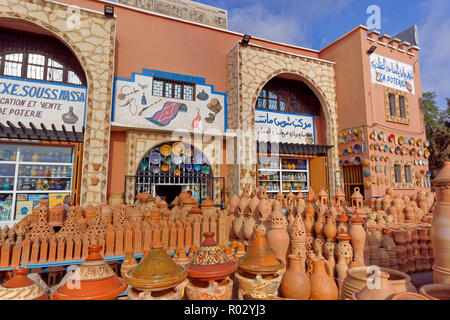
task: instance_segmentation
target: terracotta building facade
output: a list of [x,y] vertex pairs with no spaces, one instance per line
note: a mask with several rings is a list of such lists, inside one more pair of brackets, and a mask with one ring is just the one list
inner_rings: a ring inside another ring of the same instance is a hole
[[[98,204],[113,199],[132,204],[137,193],[147,191],[165,198],[169,204],[182,189],[191,191],[199,203],[209,197],[218,206],[226,206],[232,194],[241,194],[246,186],[255,191],[264,185],[270,197],[278,193],[318,191],[323,187],[332,196],[339,186],[349,194],[358,186],[363,191],[366,200],[383,195],[388,187],[408,195],[418,188],[430,188],[427,172],[427,143],[420,105],[421,89],[417,46],[392,37],[371,32],[361,25],[320,51],[256,38],[244,42],[243,35],[226,29],[132,7],[124,2],[84,0],[79,1],[5,0],[0,3],[0,24],[6,49],[0,50],[0,80],[4,93],[0,97],[0,107],[6,116],[0,120],[0,205],[4,224],[20,220],[44,197],[57,204],[70,195],[77,204]],[[15,86],[42,89],[43,96],[26,99],[9,90]],[[31,116],[24,103],[41,106],[40,118]],[[71,89],[67,99],[49,94]],[[44,50],[36,51],[33,43],[45,43]]]

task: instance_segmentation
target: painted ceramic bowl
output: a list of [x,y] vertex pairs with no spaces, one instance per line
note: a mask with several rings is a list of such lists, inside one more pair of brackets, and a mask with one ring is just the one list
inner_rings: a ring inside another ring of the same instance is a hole
[[422,146],[423,142],[422,139],[418,139],[416,143],[418,147],[422,147],[423,145]]
[[427,139],[424,143],[425,148],[426,147],[429,147],[430,145],[430,143]]
[[416,165],[418,165],[418,160],[416,158],[414,161],[415,166]]
[[371,172],[370,173],[370,169],[367,168],[363,170],[363,174],[365,177],[369,177]]
[[160,172],[160,167],[158,166],[152,166],[152,171],[155,175],[156,174]]
[[430,155],[430,152],[427,148],[424,153],[424,155],[427,159]]
[[191,164],[186,164],[186,171],[190,172],[194,171],[193,165]]
[[184,157],[178,155],[174,155],[173,158],[173,162],[175,165],[179,165],[183,163]]
[[353,148],[353,151],[356,153],[360,153],[361,151],[361,146],[359,144],[355,144]]
[[179,169],[175,169],[174,172],[174,174],[178,176],[179,174],[180,176],[180,172],[181,173]]
[[401,152],[401,149],[398,145],[395,149],[395,153],[398,154],[402,153]]
[[380,147],[378,143],[377,142],[374,146],[374,150],[379,150]]
[[354,163],[357,165],[361,164],[362,161],[360,157],[355,157]]
[[414,145],[415,143],[415,139],[414,138],[410,138],[409,140],[409,144]]
[[203,174],[208,174],[210,171],[210,167],[207,165],[203,165],[201,170]]
[[343,160],[339,160],[339,165],[342,166],[344,162]]
[[149,158],[149,159],[152,164],[156,164],[155,165],[160,163],[161,159],[161,154],[156,152],[152,152]]
[[353,153],[353,147],[349,146],[347,149],[349,153]]
[[380,132],[378,136],[379,140],[383,140],[383,142],[386,137],[385,133],[384,132]]
[[162,146],[161,145],[160,152],[161,154],[165,156],[169,156],[171,154],[172,150],[171,146],[166,144]]
[[168,171],[170,167],[169,164],[165,163],[161,166],[161,170],[164,172],[167,172]]
[[424,149],[423,151],[422,149],[418,151],[418,155],[421,156],[425,155],[424,154]]
[[374,145],[372,142],[369,146],[369,149],[372,150],[374,149]]
[[185,149],[184,145],[180,142],[177,142],[172,145],[172,153],[175,155],[179,156],[183,154],[185,150]]
[[375,155],[371,155],[371,160],[374,161],[375,161]]
[[389,145],[385,145],[384,148],[384,152],[388,152],[389,147],[387,146]]
[[395,135],[394,134],[390,134],[388,138],[389,142],[394,142],[395,140]]
[[395,151],[395,147],[393,146],[391,146],[389,150],[391,152],[389,153],[394,153]]
[[368,159],[364,159],[362,162],[363,166],[367,166],[365,167],[369,166],[370,163]]
[[199,164],[195,164],[194,166],[194,170],[197,171],[197,172],[201,170],[201,165]]
[[173,160],[171,156],[167,156],[166,158],[165,156],[164,163],[169,165],[172,164]]

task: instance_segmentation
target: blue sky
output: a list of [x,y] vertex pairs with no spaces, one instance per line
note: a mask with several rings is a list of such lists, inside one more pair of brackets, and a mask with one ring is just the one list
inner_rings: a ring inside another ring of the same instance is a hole
[[446,108],[446,97],[450,98],[450,0],[444,0],[272,0],[194,0],[198,2],[226,9],[228,13],[228,28],[233,31],[245,33],[267,39],[296,45],[314,49],[320,49],[351,30],[358,25],[366,25],[369,14],[365,12],[370,5],[378,5],[381,10],[381,32],[392,36],[416,24],[419,30],[420,62],[422,86],[423,91],[436,91],[438,106],[442,109]]

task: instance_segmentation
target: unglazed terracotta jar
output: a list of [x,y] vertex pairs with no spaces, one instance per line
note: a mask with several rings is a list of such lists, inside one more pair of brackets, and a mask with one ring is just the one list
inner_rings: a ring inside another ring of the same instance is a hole
[[289,235],[286,230],[286,220],[283,214],[279,210],[275,210],[272,214],[272,221],[271,228],[267,234],[267,240],[271,248],[274,252],[276,257],[281,260],[286,265],[286,256],[290,241]]
[[306,261],[306,233],[305,228],[301,214],[298,213],[295,217],[292,227],[289,234],[291,243],[291,252],[289,253],[300,256]]
[[434,257],[433,273],[434,277],[434,283],[441,284],[450,284],[450,162],[445,162],[444,166],[433,181],[436,192],[436,202],[431,229],[431,235]]
[[[357,292],[367,285],[368,277],[370,274],[367,273],[371,271],[367,266],[358,267],[347,269],[347,275],[344,281],[342,288],[341,295],[341,299],[352,299],[353,293]],[[389,279],[390,283],[395,289],[396,293],[408,291],[417,293],[417,291],[411,282],[411,278],[407,274],[400,271],[381,267],[380,271],[386,272],[390,275]]]
[[341,255],[338,259],[338,262],[335,267],[337,277],[336,281],[338,286],[339,292],[339,297],[341,297],[341,295],[342,285],[347,275],[348,265],[345,259],[345,256]]
[[88,247],[89,254],[85,261],[80,265],[78,271],[73,274],[64,285],[60,287],[54,292],[53,297],[56,300],[107,300],[114,299],[119,295],[124,292],[127,287],[126,283],[120,278],[116,274],[99,253],[103,247],[99,245],[92,245]]
[[310,254],[309,258],[312,264],[309,270],[310,276],[311,300],[338,300],[338,289],[333,277],[332,271],[325,259],[316,258],[314,254]]
[[366,233],[362,225],[364,221],[359,215],[358,211],[356,211],[354,217],[350,220],[351,224],[349,230],[349,234],[351,238],[351,242],[354,254],[354,258],[362,265],[364,265],[364,248],[366,236]]
[[255,231],[256,222],[252,215],[247,218],[245,218],[243,225],[243,232],[247,240],[251,240],[253,237],[254,229]]
[[346,232],[344,229],[341,229],[336,239],[339,241],[337,247],[336,246],[338,260],[342,255],[344,257],[347,265],[349,265],[353,260],[353,249],[350,243],[351,238]]
[[419,289],[419,293],[423,295],[432,300],[450,300],[450,284],[428,284],[423,286]]
[[24,266],[19,266],[14,269],[12,279],[9,280],[0,285],[0,300],[48,300],[49,297],[46,291],[36,282],[27,277],[28,271],[29,273],[29,268]]
[[282,296],[286,298],[294,299],[299,300],[309,300],[311,291],[310,284],[310,280],[308,276],[305,271],[305,260],[299,256],[293,255],[288,255],[288,266],[286,272],[284,273],[280,288]]
[[124,273],[129,270],[136,266],[137,264],[136,260],[134,259],[134,255],[132,251],[127,251],[125,255],[125,258],[121,265],[120,272],[121,272],[121,276],[122,278],[124,277]]
[[393,287],[389,281],[389,274],[381,271],[378,276],[380,278],[374,278],[370,284],[369,283],[365,286],[359,291],[352,295],[353,300],[387,300],[393,297],[397,292],[395,288]]
[[328,216],[326,224],[323,231],[324,235],[325,236],[327,240],[331,240],[336,236],[337,232],[336,222],[334,218]]
[[205,239],[194,255],[190,263],[186,264],[186,268],[190,281],[186,288],[186,295],[191,300],[230,300],[232,296],[233,283],[229,277],[233,273],[237,270],[237,263],[230,261],[214,240],[214,233],[204,233]]

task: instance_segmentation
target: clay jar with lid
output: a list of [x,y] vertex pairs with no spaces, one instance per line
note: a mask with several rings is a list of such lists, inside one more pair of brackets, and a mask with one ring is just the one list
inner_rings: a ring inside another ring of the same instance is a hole
[[[124,292],[127,287],[126,283],[120,278],[116,274],[104,259],[100,253],[102,246],[98,245],[92,245],[88,247],[89,254],[85,261],[80,265],[78,271],[74,273],[69,277],[68,281],[54,292],[53,297],[56,300],[108,300],[117,298],[117,296]],[[77,281],[77,285],[73,284]]]
[[342,256],[344,257],[347,264],[348,266],[353,260],[353,249],[350,243],[351,238],[346,232],[343,228],[342,228],[336,238],[338,241],[337,248],[336,246],[338,259]]
[[204,233],[205,239],[194,255],[190,263],[186,264],[186,268],[190,281],[186,288],[186,295],[191,300],[230,300],[232,295],[233,283],[229,276],[237,270],[237,264],[229,260],[225,253],[221,249],[213,238],[215,233]]
[[293,255],[288,255],[288,264],[287,269],[283,276],[281,283],[280,290],[283,297],[292,299],[301,300],[309,300],[311,291],[310,284],[310,280],[308,276],[305,271],[305,260],[299,256]]
[[48,300],[49,298],[47,293],[39,284],[27,277],[28,271],[29,273],[29,268],[24,266],[18,266],[13,271],[13,277],[9,280],[0,285],[0,300]]
[[267,234],[267,240],[271,248],[274,252],[276,257],[281,260],[286,265],[286,256],[290,241],[289,235],[285,228],[287,224],[286,219],[280,210],[275,210],[272,214],[272,219],[271,228]]
[[326,259],[317,258],[312,252],[309,257],[310,265],[308,268],[308,272],[310,275],[310,284],[311,300],[338,300],[339,292],[338,294],[338,289],[333,277],[333,272],[330,267]]
[[124,278],[127,284],[132,287],[127,290],[128,297],[132,300],[180,300],[185,287],[188,283],[187,274],[186,270],[181,266],[175,263],[163,248],[162,242],[153,243],[153,247],[139,263],[138,265],[124,273]]
[[450,208],[450,162],[445,162],[443,167],[432,182],[436,191],[436,201],[431,229],[431,237],[434,256],[434,263],[433,267],[434,283],[443,284],[450,284]]

